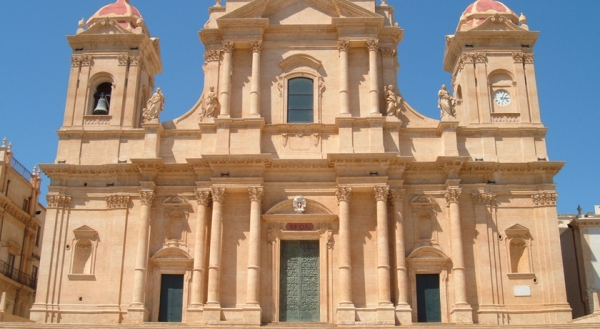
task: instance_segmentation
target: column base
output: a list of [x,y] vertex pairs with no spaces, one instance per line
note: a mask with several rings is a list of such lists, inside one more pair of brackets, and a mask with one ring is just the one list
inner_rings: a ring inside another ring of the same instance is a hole
[[404,304],[402,305],[397,305],[395,309],[395,316],[396,324],[403,325],[411,325],[413,324],[412,317],[412,310],[409,304]]
[[258,119],[256,118],[261,118],[261,115],[257,113],[255,114],[250,114],[249,113],[248,118]]
[[348,118],[352,117],[352,114],[350,113],[340,113],[339,116],[340,117],[344,118]]
[[451,317],[453,323],[458,324],[473,324],[473,311],[470,305],[469,304],[457,305],[459,304],[453,306],[453,308],[450,313]]
[[222,309],[220,305],[221,304],[206,304],[204,307],[203,316],[203,320],[204,324],[209,325],[217,325],[221,323],[221,317]]
[[203,305],[190,305],[187,310],[186,319],[186,323],[191,323],[200,324],[204,323],[204,319],[203,312],[204,314],[204,309]]
[[220,119],[229,119],[232,117],[228,114],[219,114],[218,117]]
[[395,310],[393,304],[389,303],[390,304],[379,305],[377,308],[377,325],[394,326],[395,324]]
[[243,312],[243,314],[244,324],[250,326],[260,326],[261,324],[262,314],[262,310],[260,306],[261,305],[247,305],[242,308]]
[[127,313],[124,317],[123,323],[128,324],[138,324],[146,322],[148,322],[149,311],[142,305],[143,306],[132,306],[127,309]]
[[379,113],[370,113],[370,117],[379,117],[377,118],[383,117],[383,114],[378,112]]
[[356,322],[356,309],[353,304],[342,304],[338,306],[337,311],[337,324],[340,325],[354,325]]

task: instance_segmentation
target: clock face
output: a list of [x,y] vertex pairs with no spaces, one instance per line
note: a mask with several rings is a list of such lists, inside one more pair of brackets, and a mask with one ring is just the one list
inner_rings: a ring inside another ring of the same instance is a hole
[[505,106],[509,104],[511,100],[510,96],[507,91],[503,90],[498,90],[494,95],[494,100],[497,104],[501,106]]

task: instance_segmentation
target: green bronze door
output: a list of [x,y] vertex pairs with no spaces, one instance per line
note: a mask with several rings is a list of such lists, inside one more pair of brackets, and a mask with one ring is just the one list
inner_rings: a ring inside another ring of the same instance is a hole
[[416,275],[417,287],[417,304],[418,322],[441,322],[441,314],[440,291],[439,274],[426,274],[424,275]]
[[162,275],[161,282],[159,317],[159,322],[181,322],[182,320],[183,292],[184,276],[182,275]]
[[320,322],[320,298],[319,269],[319,241],[281,241],[280,276],[280,301],[279,305],[280,321],[285,322]]

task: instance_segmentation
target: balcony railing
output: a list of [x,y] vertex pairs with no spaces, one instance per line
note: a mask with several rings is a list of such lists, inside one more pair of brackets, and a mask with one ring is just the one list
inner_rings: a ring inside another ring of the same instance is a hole
[[7,263],[3,261],[0,261],[0,274],[17,282],[27,286],[35,290],[37,285],[37,278],[32,277],[32,276],[22,272]]
[[11,167],[18,173],[28,181],[32,178],[31,177],[32,173],[24,166],[13,156],[11,159]]

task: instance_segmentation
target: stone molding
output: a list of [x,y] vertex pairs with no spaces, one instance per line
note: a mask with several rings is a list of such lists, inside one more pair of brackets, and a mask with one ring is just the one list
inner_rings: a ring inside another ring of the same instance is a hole
[[498,195],[491,193],[473,193],[472,195],[472,199],[474,204],[485,205],[494,205],[496,202],[496,196]]
[[235,48],[235,44],[233,42],[229,41],[224,41],[222,45],[223,45],[223,47],[222,51],[225,53],[229,53],[231,54]]
[[48,209],[55,208],[53,209],[69,208],[72,200],[72,196],[58,195],[48,195],[46,196],[47,202],[47,207]]
[[449,188],[445,191],[445,195],[446,201],[448,205],[452,203],[459,203],[459,199],[462,192],[462,189],[460,188]]
[[394,58],[397,56],[397,52],[395,48],[381,48],[380,51],[382,55],[383,58]]
[[140,196],[142,205],[151,205],[154,200],[155,196],[155,194],[153,190],[140,190]]
[[109,195],[111,196],[106,196],[105,198],[107,205],[107,209],[124,209],[128,208],[128,205],[130,200],[130,196],[128,195]]
[[512,56],[515,63],[533,63],[534,61],[534,54],[532,53],[514,52],[516,53],[512,53]]
[[226,189],[224,188],[216,187],[212,187],[212,196],[213,202],[218,202],[223,203],[227,195],[226,194]]
[[255,41],[251,42],[251,48],[253,53],[260,53],[262,50],[263,42],[261,41]]
[[349,47],[349,41],[345,40],[338,40],[337,45],[338,51],[342,52],[343,51],[348,51]]
[[352,189],[351,187],[338,187],[336,190],[335,194],[338,201],[338,205],[341,202],[350,202]]
[[205,63],[217,61],[219,61],[221,57],[221,50],[207,50],[204,54]]
[[249,187],[248,190],[251,203],[252,202],[262,202],[262,201],[264,194],[264,188],[262,187]]
[[392,202],[397,203],[403,203],[406,194],[406,190],[402,189],[391,189],[389,194],[389,198]]
[[376,201],[387,201],[389,194],[389,187],[387,186],[378,186],[374,187],[374,192]]
[[196,194],[197,204],[200,205],[208,206],[210,204],[211,200],[211,190],[205,189],[198,189],[197,191],[196,189]]
[[556,202],[557,200],[558,194],[553,192],[540,192],[538,193],[533,193],[531,196],[534,206],[538,207],[545,206],[556,206]]
[[368,40],[367,41],[367,47],[370,52],[374,51],[378,51],[379,47],[379,41],[375,39],[370,39]]

